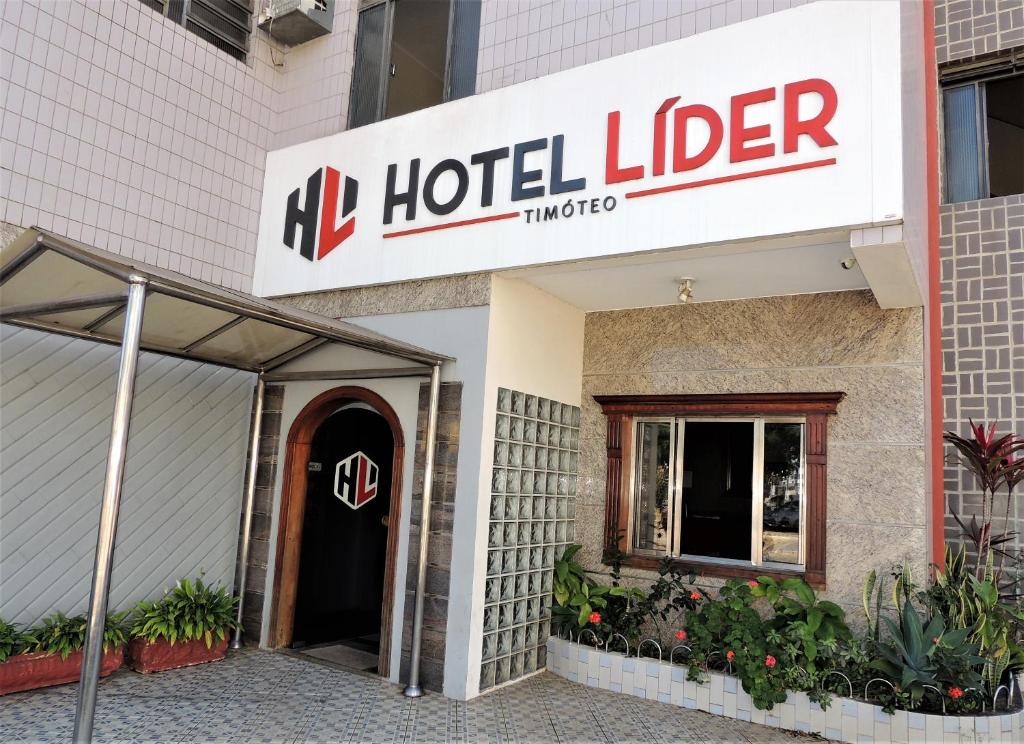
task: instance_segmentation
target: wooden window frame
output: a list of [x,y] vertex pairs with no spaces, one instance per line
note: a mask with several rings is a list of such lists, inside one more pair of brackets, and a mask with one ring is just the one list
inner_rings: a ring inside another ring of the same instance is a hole
[[[632,499],[630,471],[632,458],[634,418],[649,416],[709,417],[718,416],[750,416],[754,417],[799,416],[805,419],[804,449],[806,472],[806,560],[803,570],[790,571],[754,566],[747,567],[708,561],[674,558],[671,565],[679,570],[710,577],[741,578],[801,576],[814,587],[823,589],[826,585],[827,443],[828,417],[836,414],[838,405],[845,396],[844,392],[816,392],[808,393],[698,394],[651,395],[593,395],[606,418],[607,438],[606,499],[604,551],[606,563],[623,548],[622,541],[626,540]],[[630,554],[631,546],[627,541],[623,564],[634,568],[654,570],[662,564],[661,558]]]

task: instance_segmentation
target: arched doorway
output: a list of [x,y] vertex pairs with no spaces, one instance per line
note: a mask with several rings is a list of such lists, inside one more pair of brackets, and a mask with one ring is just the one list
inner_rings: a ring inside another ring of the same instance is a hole
[[396,413],[385,400],[369,389],[345,386],[326,391],[309,402],[292,423],[287,442],[277,546],[270,642],[274,647],[313,646],[343,642],[347,648],[378,654],[377,672],[388,676],[395,566],[401,498],[404,439]]

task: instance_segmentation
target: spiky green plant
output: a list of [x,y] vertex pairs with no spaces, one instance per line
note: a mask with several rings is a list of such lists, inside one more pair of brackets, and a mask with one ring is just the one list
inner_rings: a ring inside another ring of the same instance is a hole
[[[868,637],[878,642],[880,631],[880,623],[882,607],[882,599],[884,592],[884,579],[879,581],[876,570],[872,569],[865,578],[862,595],[863,608],[868,628]],[[874,613],[871,609],[871,600],[874,592]]]

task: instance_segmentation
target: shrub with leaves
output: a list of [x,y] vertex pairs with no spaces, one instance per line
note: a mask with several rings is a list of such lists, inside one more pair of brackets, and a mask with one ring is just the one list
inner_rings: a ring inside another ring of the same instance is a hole
[[[59,654],[62,659],[67,659],[70,654],[81,649],[84,645],[87,628],[87,619],[85,615],[69,617],[59,612],[55,612],[27,632],[26,651]],[[104,624],[103,647],[104,651],[122,646],[126,639],[125,620],[129,612],[109,613]]]
[[982,680],[977,670],[984,662],[977,654],[979,648],[968,640],[969,628],[947,631],[942,617],[936,614],[925,624],[912,603],[908,601],[902,607],[899,624],[889,618],[882,618],[889,632],[883,642],[876,644],[878,656],[871,664],[895,685],[897,693],[907,696],[905,703],[911,709],[919,708],[926,693],[931,687],[938,691],[933,694],[941,695],[948,689],[963,689],[981,686]]
[[235,618],[238,602],[223,586],[214,587],[206,585],[200,578],[194,581],[184,578],[177,583],[174,589],[159,600],[152,602],[142,601],[135,607],[130,631],[133,637],[140,637],[152,642],[164,639],[173,645],[179,641],[203,640],[209,649],[213,644],[214,639],[223,640],[228,630],[238,627]]
[[947,626],[953,629],[968,629],[968,639],[978,645],[978,655],[985,659],[982,674],[988,696],[992,696],[1001,683],[1007,671],[1014,674],[1024,668],[1024,644],[1020,641],[1024,627],[1024,613],[1021,608],[1001,597],[992,570],[987,571],[984,580],[980,580],[966,567],[966,550],[962,547],[955,553],[947,546],[943,568],[936,571],[934,584],[921,596],[930,610],[944,619]]
[[[607,599],[607,606],[603,616],[612,632],[621,634],[631,644],[636,644],[644,637],[652,637],[667,648],[685,638],[685,632],[681,638],[677,635],[682,625],[682,617],[697,606],[697,602],[692,598],[695,575],[687,574],[688,585],[683,581],[684,574],[674,567],[672,559],[667,557],[660,562],[657,576],[650,585],[649,589],[631,588],[621,592],[611,592]],[[617,550],[606,552],[606,559],[610,564],[610,576],[613,589],[622,587],[622,576],[621,571],[626,555]],[[653,645],[644,648],[654,653]]]
[[2,663],[12,656],[16,655],[25,650],[28,642],[28,635],[16,625],[8,622],[0,617],[0,663]]
[[553,586],[553,595],[555,602],[552,608],[552,619],[556,629],[569,629],[578,630],[588,627],[596,633],[601,634],[616,632],[603,616],[602,612],[606,607],[610,596],[626,597],[631,592],[621,587],[612,587],[601,585],[591,578],[579,563],[575,560],[575,556],[583,546],[577,544],[567,547],[560,559],[556,562]]
[[793,577],[778,581],[769,577],[760,577],[757,582],[751,582],[752,597],[763,597],[769,604],[774,614],[767,622],[767,642],[771,652],[780,660],[783,679],[789,689],[808,691],[821,703],[827,704],[827,699],[818,695],[822,679],[840,663],[852,642],[854,636],[845,622],[845,612],[835,603],[819,599],[813,589],[801,579]]
[[685,629],[692,652],[688,673],[689,679],[700,682],[705,681],[705,671],[713,665],[728,669],[739,677],[745,691],[750,695],[758,709],[767,709],[786,700],[784,675],[785,667],[779,665],[779,658],[768,645],[768,625],[753,606],[754,600],[749,584],[733,580],[728,582],[721,588],[717,597],[712,597],[701,590],[694,590],[693,597],[699,608],[688,616]]

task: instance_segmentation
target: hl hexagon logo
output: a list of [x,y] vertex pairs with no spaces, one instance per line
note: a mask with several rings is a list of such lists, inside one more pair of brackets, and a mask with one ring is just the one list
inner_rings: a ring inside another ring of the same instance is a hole
[[352,509],[357,509],[369,502],[377,495],[378,487],[378,466],[361,451],[357,452],[337,463],[335,472],[334,487],[334,493],[340,500]]
[[[355,233],[355,216],[348,217],[355,210],[358,193],[358,183],[355,179],[345,176],[343,190],[341,186],[341,174],[330,166],[316,170],[307,180],[304,207],[299,207],[300,188],[295,189],[287,199],[283,241],[288,248],[294,249],[296,228],[301,227],[299,250],[301,256],[310,261],[322,259],[335,248]],[[341,196],[341,218],[349,217],[340,226],[336,226],[339,202]],[[321,202],[321,184],[323,180],[323,198]]]

